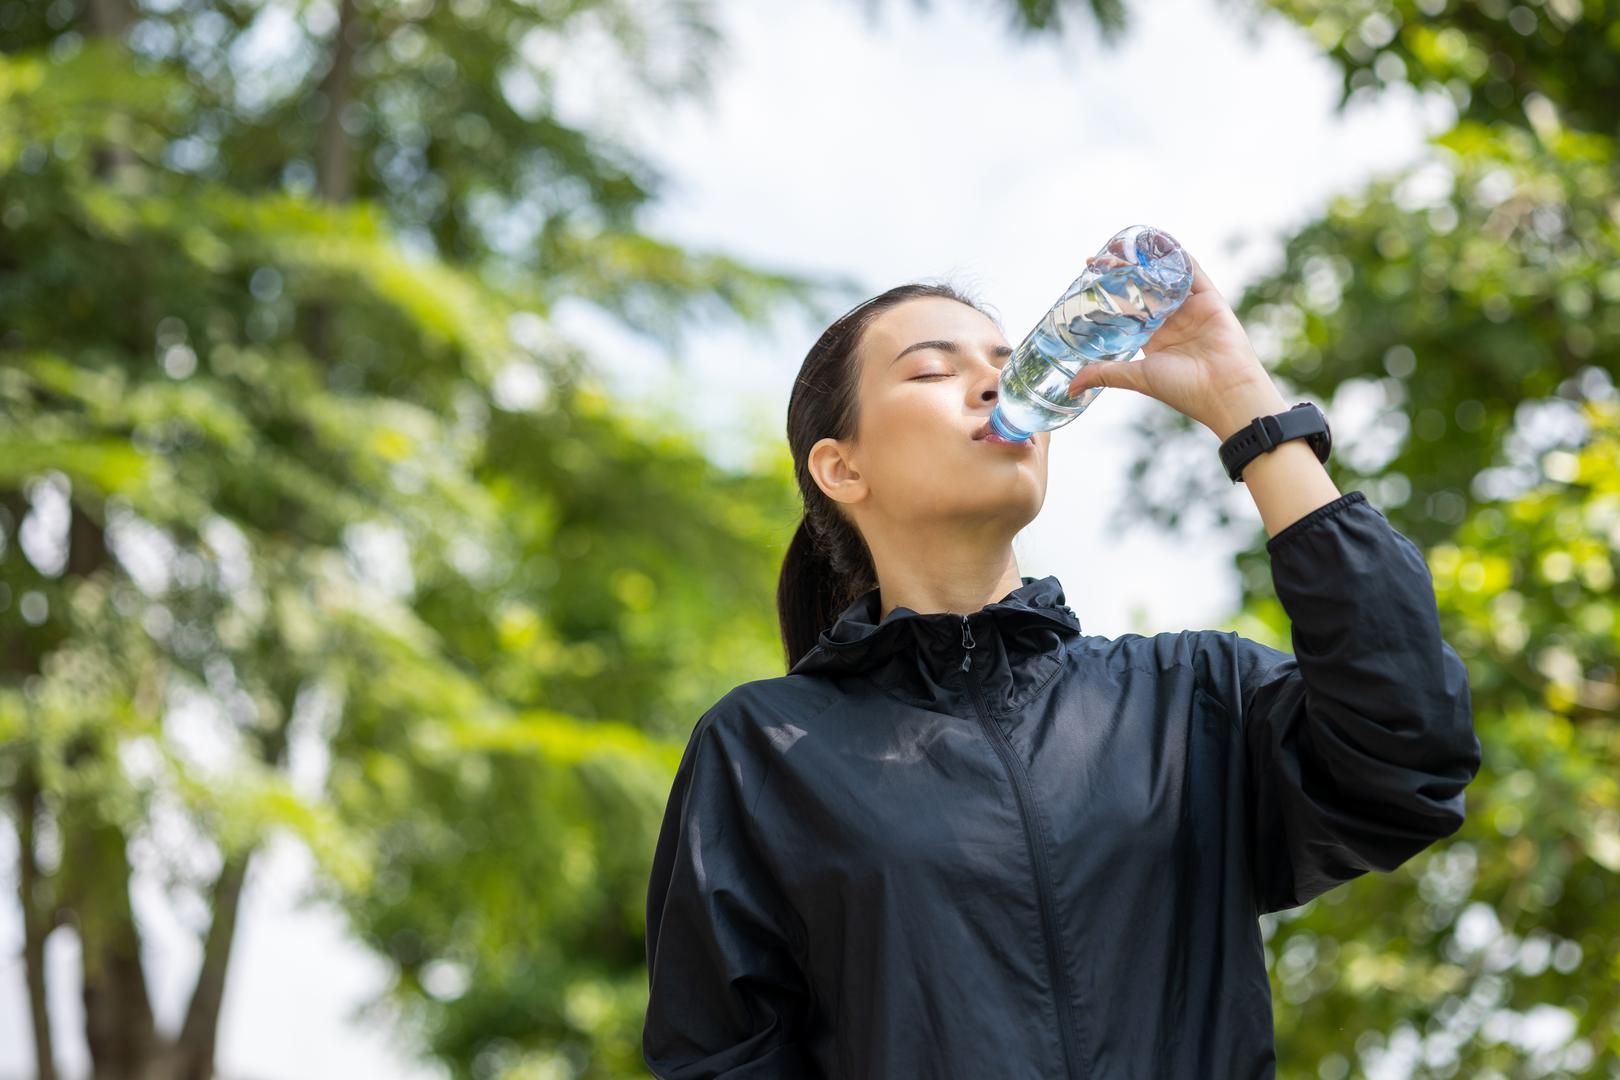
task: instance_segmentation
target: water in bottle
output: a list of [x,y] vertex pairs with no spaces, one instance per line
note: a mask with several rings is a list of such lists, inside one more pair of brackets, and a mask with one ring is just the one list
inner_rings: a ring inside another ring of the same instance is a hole
[[988,438],[1016,442],[1029,439],[1038,431],[1055,429],[1075,419],[1105,387],[1089,387],[1072,396],[1066,390],[1080,368],[1092,362],[1130,358],[1189,295],[1193,278],[1191,259],[1169,234],[1143,224],[1122,229],[1087,263],[1087,267],[1012,354],[1001,372],[998,401],[991,414]]

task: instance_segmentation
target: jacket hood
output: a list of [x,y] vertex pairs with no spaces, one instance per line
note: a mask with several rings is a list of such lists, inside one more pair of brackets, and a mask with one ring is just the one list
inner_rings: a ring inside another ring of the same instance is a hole
[[[946,612],[923,613],[900,605],[879,621],[880,591],[876,586],[852,602],[818,638],[818,643],[789,669],[789,674],[866,672],[885,667],[904,653],[942,672],[956,667],[962,656],[962,613]],[[1052,631],[1063,637],[1079,634],[1081,626],[1077,616],[1067,605],[1059,578],[1052,575],[1039,578],[1021,576],[1022,585],[968,617],[980,648],[988,637],[999,639],[1010,659],[1017,659],[1020,647],[1026,652],[1042,650],[1052,644]]]

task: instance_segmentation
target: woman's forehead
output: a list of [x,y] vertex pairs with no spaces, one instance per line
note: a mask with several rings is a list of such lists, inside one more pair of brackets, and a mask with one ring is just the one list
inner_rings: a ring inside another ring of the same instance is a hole
[[900,351],[922,340],[937,339],[955,341],[970,349],[989,343],[1002,343],[1004,338],[994,322],[981,312],[964,304],[942,297],[922,297],[909,300],[883,312],[870,323],[864,336],[863,347],[870,361],[886,365]]

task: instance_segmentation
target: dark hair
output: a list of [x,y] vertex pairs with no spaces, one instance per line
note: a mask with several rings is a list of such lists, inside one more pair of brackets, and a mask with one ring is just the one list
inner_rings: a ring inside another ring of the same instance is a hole
[[776,603],[788,669],[817,644],[818,637],[854,599],[877,585],[875,566],[862,535],[837,502],[823,493],[808,471],[808,452],[822,438],[846,439],[857,431],[860,368],[856,354],[866,328],[880,313],[916,297],[941,297],[967,305],[996,321],[985,308],[953,284],[916,282],[894,287],[856,306],[829,325],[807,353],[791,393],[787,411],[787,436],[805,512],[785,554],[779,578]]

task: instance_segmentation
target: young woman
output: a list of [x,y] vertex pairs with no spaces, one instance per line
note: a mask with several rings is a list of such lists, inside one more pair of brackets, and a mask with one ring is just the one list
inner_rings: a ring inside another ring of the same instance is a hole
[[[1255,457],[1241,472],[1266,527],[1276,591],[1293,624],[1293,655],[1213,629],[1111,637],[1084,634],[1056,578],[1021,576],[1010,545],[1045,500],[1049,432],[1019,447],[981,439],[1009,346],[993,320],[946,285],[905,285],[872,298],[831,325],[806,357],[788,407],[788,433],[806,513],[783,565],[777,599],[789,673],[737,686],[698,719],[673,784],[653,861],[646,916],[650,995],[643,1034],[644,1060],[660,1078],[972,1078],[1255,1078],[1275,1075],[1271,998],[1257,915],[1298,905],[1369,870],[1389,871],[1463,823],[1464,791],[1480,766],[1464,663],[1443,639],[1425,557],[1356,491],[1341,496],[1308,443],[1292,438]],[[1151,396],[1206,426],[1220,441],[1286,406],[1230,308],[1197,265],[1193,293],[1133,361],[1085,366],[1073,386],[1122,386]],[[1096,573],[1151,573],[1113,551]]]

